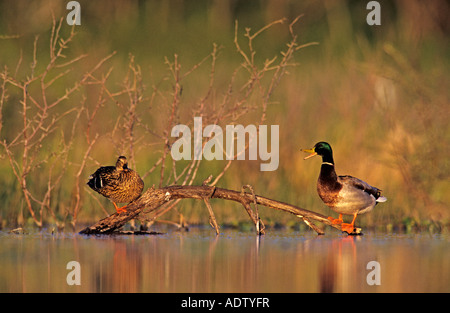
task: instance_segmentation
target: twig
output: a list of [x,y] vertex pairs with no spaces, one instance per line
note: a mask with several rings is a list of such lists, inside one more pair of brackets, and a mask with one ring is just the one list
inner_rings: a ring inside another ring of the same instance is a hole
[[207,207],[209,214],[210,218],[210,222],[211,226],[215,229],[216,233],[216,235],[219,235],[219,227],[218,225],[213,211],[208,198],[207,197],[203,198],[203,199]]
[[250,185],[244,185],[242,188],[241,195],[244,195],[244,191],[245,189],[249,189],[252,194],[253,198],[253,202],[255,209],[255,214],[251,209],[250,204],[247,202],[242,203],[250,216],[255,225],[257,234],[261,235],[265,233],[264,231],[265,227],[259,216],[259,214],[256,197],[253,187]]

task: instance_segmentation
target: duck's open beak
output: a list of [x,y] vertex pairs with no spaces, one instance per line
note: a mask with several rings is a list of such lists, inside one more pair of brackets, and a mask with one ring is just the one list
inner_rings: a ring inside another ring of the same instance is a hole
[[316,153],[313,149],[302,149],[303,152],[309,153],[311,154],[307,156],[303,159],[305,160],[317,155],[317,151]]

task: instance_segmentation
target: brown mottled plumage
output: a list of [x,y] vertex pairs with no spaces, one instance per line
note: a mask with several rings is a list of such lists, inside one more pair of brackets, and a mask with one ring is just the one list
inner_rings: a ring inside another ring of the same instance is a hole
[[[322,164],[320,173],[317,184],[317,190],[320,197],[326,205],[339,214],[339,219],[329,218],[334,224],[341,224],[342,230],[352,234],[354,227],[354,223],[357,215],[369,212],[373,209],[378,202],[385,202],[387,199],[381,195],[381,190],[368,184],[360,179],[347,175],[341,176],[337,176],[335,169],[331,146],[325,142],[319,142],[312,149],[302,150],[311,154],[304,159],[318,155],[322,156]],[[343,223],[342,214],[354,216],[351,223]]]
[[89,177],[88,186],[95,191],[104,196],[112,201],[118,213],[125,212],[126,205],[120,208],[117,207],[116,203],[128,203],[133,201],[140,196],[144,188],[144,184],[138,173],[128,168],[128,163],[126,157],[120,156],[117,161],[115,166],[109,166],[101,167]]

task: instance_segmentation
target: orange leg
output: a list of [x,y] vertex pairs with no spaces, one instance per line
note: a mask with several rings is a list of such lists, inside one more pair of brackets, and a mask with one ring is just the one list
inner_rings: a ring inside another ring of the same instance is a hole
[[341,230],[347,232],[349,234],[353,232],[354,228],[354,223],[356,219],[357,215],[357,213],[355,213],[352,222],[350,224],[346,223],[342,223],[341,226]]
[[119,208],[115,202],[113,202],[113,204],[117,212],[117,213],[121,214],[120,213],[126,212],[126,209],[127,205],[123,206]]
[[328,217],[327,219],[331,221],[333,225],[334,224],[341,224],[343,222],[342,215],[343,214],[339,214],[339,218],[337,219],[331,218],[333,217]]

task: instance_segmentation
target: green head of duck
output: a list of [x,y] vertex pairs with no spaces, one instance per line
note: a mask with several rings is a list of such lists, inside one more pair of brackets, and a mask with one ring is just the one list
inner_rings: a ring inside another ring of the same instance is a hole
[[320,142],[316,143],[314,147],[310,149],[303,149],[302,151],[309,153],[311,154],[309,155],[304,158],[305,160],[317,155],[322,156],[322,158],[323,162],[327,162],[333,164],[334,164],[333,158],[332,149],[329,143],[321,141],[323,142]]

